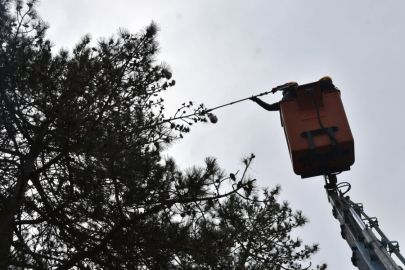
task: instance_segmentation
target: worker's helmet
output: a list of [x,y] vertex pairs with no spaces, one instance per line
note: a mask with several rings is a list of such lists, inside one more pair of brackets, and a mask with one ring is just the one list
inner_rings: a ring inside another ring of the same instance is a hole
[[[286,83],[283,85],[289,85],[296,86],[297,88],[298,84],[298,83],[293,81],[291,82]],[[287,88],[282,91],[283,96],[284,95],[289,91],[293,89],[290,87]]]
[[332,78],[328,76],[325,76],[321,78],[318,80],[318,82],[326,79],[330,81],[332,84],[333,82]]

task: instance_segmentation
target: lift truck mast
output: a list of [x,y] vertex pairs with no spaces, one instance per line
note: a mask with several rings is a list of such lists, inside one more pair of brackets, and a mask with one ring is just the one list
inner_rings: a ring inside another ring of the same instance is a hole
[[[354,162],[354,141],[340,96],[340,90],[335,88],[330,77],[328,79],[295,87],[296,97],[280,101],[280,112],[281,124],[284,130],[294,172],[304,178],[324,175],[325,187],[328,200],[332,206],[332,214],[340,223],[342,237],[346,240],[352,250],[351,262],[360,270],[404,270],[390,257],[393,252],[405,266],[405,259],[399,252],[399,244],[395,241],[390,241],[380,229],[376,218],[367,216],[364,212],[362,204],[352,202],[349,197],[344,195],[350,190],[350,184],[345,182],[338,184],[336,175],[344,171],[348,171]],[[373,230],[379,234],[380,239],[374,234]]]
[[[382,231],[379,226],[377,218],[368,216],[364,212],[362,203],[355,203],[351,201],[349,196],[344,196],[350,187],[348,183],[343,182],[338,184],[336,175],[331,174],[329,175],[324,175],[326,192],[329,203],[332,205],[332,214],[340,222],[341,234],[342,238],[347,241],[348,245],[352,250],[351,262],[360,270],[404,270],[392,259],[391,254],[394,253],[401,262],[405,265],[405,259],[400,253],[398,242],[389,240]],[[374,234],[373,229],[380,235],[380,239]],[[341,191],[344,187],[348,188],[346,192]]]

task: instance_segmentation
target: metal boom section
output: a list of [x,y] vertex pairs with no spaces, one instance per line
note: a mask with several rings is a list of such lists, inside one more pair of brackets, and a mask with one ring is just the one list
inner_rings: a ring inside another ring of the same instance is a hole
[[[402,270],[403,268],[397,265],[391,256],[393,252],[401,262],[405,265],[405,258],[400,254],[398,241],[390,241],[380,229],[376,218],[367,216],[364,212],[362,204],[352,202],[349,196],[343,196],[350,190],[350,184],[344,182],[337,184],[336,175],[329,174],[324,176],[326,184],[325,187],[329,203],[332,205],[332,211],[333,215],[340,223],[342,238],[346,240],[352,250],[352,255],[351,262],[360,270]],[[372,230],[373,229],[380,235],[381,239],[377,237]],[[349,188],[344,193],[340,190],[345,187]]]

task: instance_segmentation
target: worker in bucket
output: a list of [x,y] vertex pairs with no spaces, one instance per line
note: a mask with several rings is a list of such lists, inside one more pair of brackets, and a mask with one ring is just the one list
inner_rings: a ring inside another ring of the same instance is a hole
[[[277,87],[272,90],[273,93],[277,91],[282,90],[283,96],[282,100],[292,99],[296,99],[297,97],[297,90],[298,84],[295,82],[290,82],[283,85]],[[279,106],[280,101],[272,104],[269,104],[263,101],[257,97],[252,97],[249,99],[255,102],[260,106],[265,109],[269,111],[279,111],[280,107]],[[333,84],[331,77],[327,76],[323,77],[319,80],[319,81],[322,93],[328,91],[336,89],[336,88]]]
[[[299,85],[295,82],[290,82],[278,87],[272,89],[273,93],[277,91],[282,90],[283,96],[282,100],[292,99],[297,98],[297,94],[296,90],[298,86]],[[269,104],[263,101],[257,97],[252,97],[249,99],[255,102],[260,106],[265,109],[269,111],[279,111],[279,103],[281,102],[272,103],[274,104]]]

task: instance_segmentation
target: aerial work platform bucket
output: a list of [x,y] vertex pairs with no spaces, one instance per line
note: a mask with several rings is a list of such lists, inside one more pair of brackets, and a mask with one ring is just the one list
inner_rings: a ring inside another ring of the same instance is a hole
[[320,82],[315,82],[297,87],[297,99],[291,99],[280,101],[280,109],[281,123],[284,129],[287,143],[294,172],[304,178],[350,170],[350,166],[354,164],[354,141],[341,99],[339,90],[332,90],[321,93]]

